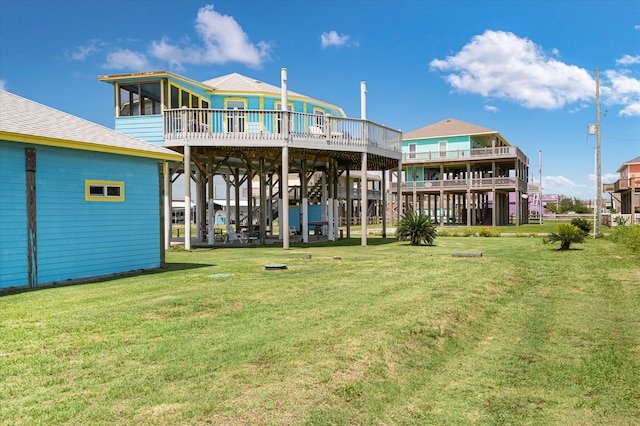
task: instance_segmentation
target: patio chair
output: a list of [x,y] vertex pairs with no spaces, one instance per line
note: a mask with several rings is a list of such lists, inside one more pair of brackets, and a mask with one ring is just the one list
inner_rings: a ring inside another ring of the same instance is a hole
[[226,226],[226,231],[227,231],[225,239],[224,244],[231,243],[235,242],[233,241],[238,241],[242,244],[246,244],[248,242],[248,238],[245,234],[237,232],[229,225]]

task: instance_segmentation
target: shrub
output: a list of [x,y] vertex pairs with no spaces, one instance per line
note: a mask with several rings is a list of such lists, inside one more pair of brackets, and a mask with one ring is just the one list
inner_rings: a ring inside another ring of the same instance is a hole
[[591,224],[585,219],[579,218],[575,218],[571,220],[571,224],[575,226],[581,230],[586,237],[589,233],[591,229]]
[[410,240],[410,245],[433,245],[433,242],[437,235],[437,231],[435,226],[432,222],[430,217],[422,214],[417,214],[412,211],[408,211],[402,215],[396,231],[396,236],[398,240]]
[[488,227],[483,227],[478,230],[478,235],[484,237],[499,237],[500,235],[500,231],[496,229]]
[[615,225],[622,226],[627,225],[628,221],[628,219],[623,216],[616,216],[615,218],[614,216],[613,222],[617,224]]
[[560,246],[558,250],[570,250],[570,243],[583,243],[585,240],[585,235],[581,229],[574,225],[570,224],[560,224],[556,226],[556,232],[550,233],[548,237],[544,239],[544,243],[555,242],[560,242]]
[[636,225],[624,226],[618,226],[612,229],[611,237],[614,242],[622,244],[631,250],[637,253],[640,253],[640,225]]
[[477,233],[475,229],[471,228],[465,228],[465,230],[463,232],[463,237],[472,237],[476,236]]

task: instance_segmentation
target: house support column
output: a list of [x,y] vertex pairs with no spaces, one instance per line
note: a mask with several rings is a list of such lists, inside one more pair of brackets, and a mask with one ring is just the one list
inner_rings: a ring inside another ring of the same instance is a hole
[[353,201],[351,198],[351,187],[352,185],[350,177],[350,171],[347,166],[346,173],[346,232],[346,237],[349,238],[351,237],[351,225],[352,217]]
[[367,168],[367,153],[363,151],[361,161],[361,227],[362,231],[361,236],[361,246],[366,248],[367,244],[367,215],[368,199]]
[[289,249],[289,197],[288,184],[289,162],[288,147],[286,142],[282,149],[282,170],[280,178],[281,184],[282,212],[281,210],[280,230],[282,238],[284,251]]
[[388,207],[387,202],[388,204],[387,189],[387,177],[388,171],[384,170],[382,172],[382,188],[381,186],[382,194],[382,216],[383,214],[382,223],[382,238],[387,238],[387,211]]
[[266,191],[266,175],[265,171],[264,158],[260,158],[259,169],[260,185],[259,189],[260,193],[260,238],[260,242],[263,246],[266,242],[267,218],[267,208],[270,212],[273,204],[270,198],[267,202]]
[[185,251],[191,251],[191,175],[190,167],[191,163],[191,149],[189,145],[184,145],[184,191],[185,197],[184,203],[185,213],[184,218],[185,228],[184,232],[185,238]]
[[306,161],[303,160],[301,163],[301,167],[299,173],[301,185],[301,213],[302,217],[301,230],[302,239],[303,243],[307,243],[309,235],[308,204],[308,189],[307,172],[307,168]]

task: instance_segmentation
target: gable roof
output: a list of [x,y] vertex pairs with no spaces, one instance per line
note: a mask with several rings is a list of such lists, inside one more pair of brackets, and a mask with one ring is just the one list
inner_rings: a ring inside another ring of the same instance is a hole
[[[267,93],[279,95],[281,94],[281,88],[237,73],[232,73],[201,82],[203,84],[211,87],[217,91],[228,91],[251,92]],[[304,95],[288,90],[288,94],[300,97],[309,98],[308,96]]]
[[182,160],[182,155],[174,151],[138,139],[69,114],[35,102],[0,89],[0,139],[18,142],[22,142],[120,154],[177,161]]
[[433,124],[408,132],[403,135],[403,140],[414,139],[420,139],[442,137],[476,135],[497,134],[497,131],[473,124],[452,118],[449,118]]
[[635,164],[640,164],[640,156],[628,161],[627,161],[617,170],[619,173],[623,171],[627,166]]

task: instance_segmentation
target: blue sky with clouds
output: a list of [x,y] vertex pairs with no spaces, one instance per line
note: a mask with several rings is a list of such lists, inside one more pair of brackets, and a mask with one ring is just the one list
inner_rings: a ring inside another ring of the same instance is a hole
[[588,136],[587,125],[595,122],[595,69],[599,68],[602,117],[602,171],[604,182],[613,182],[622,163],[640,155],[640,0],[588,1],[454,1],[375,1],[238,0],[204,1],[0,0],[0,87],[13,93],[113,128],[112,86],[98,81],[96,76],[145,71],[169,70],[201,82],[233,71],[279,86],[281,67],[289,68],[289,89],[341,106],[350,117],[360,116],[360,81],[367,81],[369,119],[406,132],[451,117],[499,131],[511,144],[520,147],[530,158],[531,175],[538,182],[538,152],[542,151],[544,192],[592,198],[595,136]]

